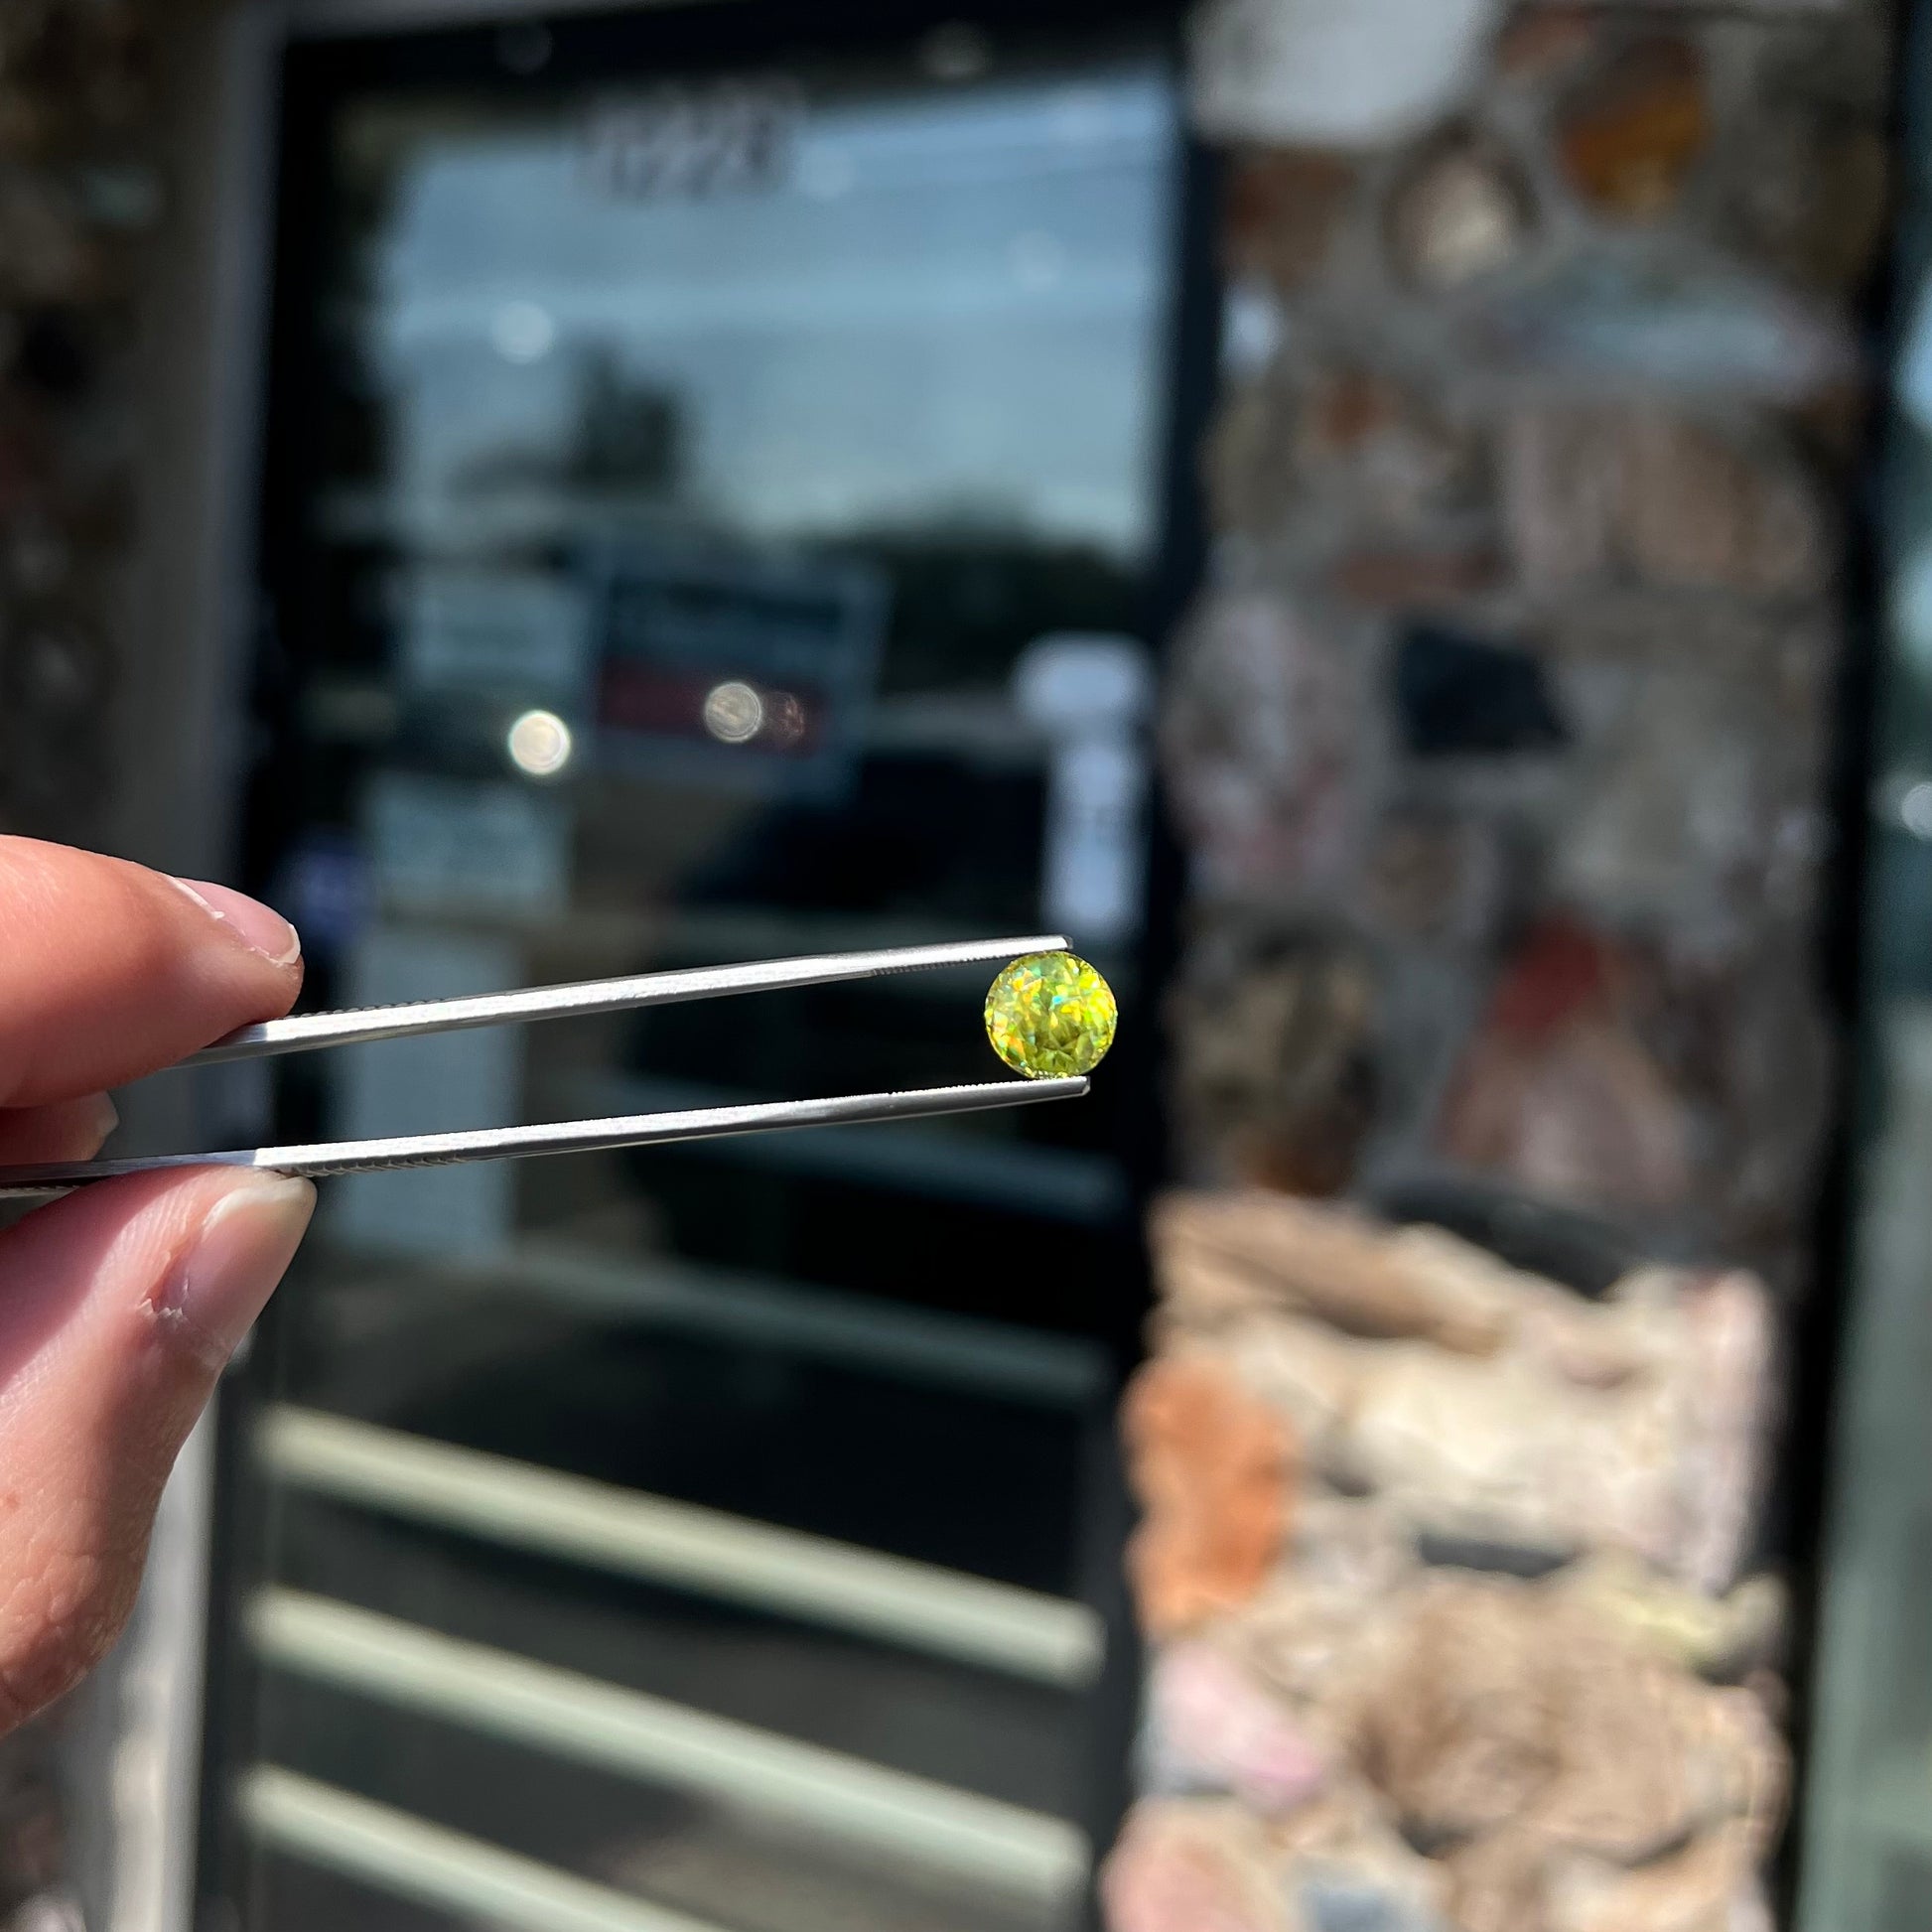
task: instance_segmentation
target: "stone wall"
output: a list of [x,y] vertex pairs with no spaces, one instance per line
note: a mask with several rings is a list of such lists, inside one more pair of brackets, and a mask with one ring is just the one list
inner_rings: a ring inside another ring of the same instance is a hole
[[0,12],[0,820],[10,832],[97,841],[115,789],[108,732],[124,634],[138,479],[134,382],[149,236],[162,211],[161,180],[153,164],[145,17],[159,10],[122,0],[10,0]]
[[1195,116],[1227,153],[1223,247],[1231,288],[1223,393],[1203,460],[1216,534],[1211,579],[1175,646],[1163,749],[1192,874],[1186,959],[1172,1018],[1173,1102],[1187,1185],[1159,1219],[1157,1347],[1126,1412],[1146,1516],[1133,1568],[1153,1659],[1139,1807],[1107,1872],[1113,1932],[1735,1932],[1769,1923],[1758,1870],[1776,1839],[1786,1781],[1779,1585],[1761,1527],[1785,1334],[1805,1284],[1835,1049],[1818,979],[1850,494],[1863,433],[1859,314],[1886,224],[1887,21],[1863,4],[1519,6],[1476,0],[1215,0],[1195,22]]

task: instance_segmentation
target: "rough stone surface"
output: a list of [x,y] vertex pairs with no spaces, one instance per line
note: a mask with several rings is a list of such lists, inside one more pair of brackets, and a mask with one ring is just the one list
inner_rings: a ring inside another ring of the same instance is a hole
[[1309,1801],[1328,1779],[1328,1760],[1270,1692],[1234,1659],[1208,1643],[1184,1642],[1166,1649],[1156,1660],[1151,1681],[1144,1760],[1151,1788],[1176,1794],[1226,1792],[1239,1798],[1252,1811],[1267,1818],[1288,1815]]
[[1281,1543],[1251,1588],[1188,1621],[1178,1661],[1155,1643],[1150,1763],[1168,1767],[1130,1833],[1115,1929],[1215,1922],[1299,1932],[1766,1932],[1763,1876],[1784,1798],[1784,1602],[1764,1550],[1789,1300],[1804,1291],[1836,1050],[1816,982],[1816,922],[1833,852],[1825,789],[1844,623],[1841,517],[1867,457],[1859,302],[1880,260],[1890,204],[1891,28],[1867,0],[1526,0],[1421,76],[1385,6],[1235,0],[1208,9],[1199,93],[1209,137],[1236,138],[1224,254],[1242,288],[1203,470],[1215,542],[1209,581],[1174,644],[1163,747],[1193,901],[1171,1028],[1177,1152],[1193,1187],[1159,1208],[1156,1363],[1211,1365],[1285,1423],[1296,1446]]
[[1163,1635],[1192,1627],[1211,1613],[1244,1603],[1258,1590],[1286,1536],[1294,1446],[1292,1430],[1281,1415],[1246,1392],[1222,1365],[1206,1360],[1153,1362],[1139,1373],[1123,1410],[1131,1477],[1144,1514],[1129,1550],[1129,1568],[1142,1620],[1150,1631]]
[[1504,269],[1520,258],[1530,241],[1535,215],[1530,188],[1514,158],[1498,145],[1464,134],[1430,144],[1410,165],[1392,193],[1388,216],[1391,255],[1400,274],[1422,289],[1449,291]]
[[1262,593],[1213,598],[1200,609],[1177,645],[1164,724],[1164,754],[1174,803],[1193,845],[1201,883],[1214,892],[1282,895],[1335,889],[1353,865],[1361,831],[1358,758],[1360,670],[1312,617]]
[[1639,1039],[1619,997],[1620,963],[1613,948],[1575,924],[1550,922],[1528,940],[1498,983],[1488,1014],[1457,1068],[1440,1132],[1444,1154],[1459,1165],[1498,1172],[1532,1192],[1654,1210],[1684,1205],[1692,1182],[1691,1119],[1668,1074]]
[[1516,411],[1501,435],[1503,507],[1517,562],[1527,584],[1550,591],[1617,577],[1669,589],[1725,591],[1753,597],[1797,596],[1828,584],[1835,545],[1816,491],[1794,454],[1762,430],[1743,436],[1655,407],[1538,406]]
[[1351,945],[1273,940],[1268,935],[1228,931],[1217,943],[1200,945],[1173,1005],[1173,1035],[1177,1059],[1173,1094],[1181,1125],[1200,1157],[1242,1180],[1319,1196],[1344,1187],[1373,1119],[1375,992],[1367,963]]
[[1517,1552],[1525,1562],[1610,1552],[1637,1558],[1691,1588],[1718,1593],[1733,1585],[1757,1517],[1772,1403],[1770,1306],[1762,1285],[1742,1272],[1636,1271],[1593,1305],[1437,1229],[1390,1230],[1359,1214],[1254,1191],[1171,1196],[1156,1218],[1162,1337],[1167,1347],[1220,1355],[1291,1424],[1304,1471],[1350,1495],[1368,1495],[1415,1535]]
[[1232,272],[1264,275],[1284,291],[1304,284],[1322,267],[1359,177],[1359,166],[1347,158],[1325,150],[1267,150],[1242,156],[1230,168],[1224,217],[1223,254]]

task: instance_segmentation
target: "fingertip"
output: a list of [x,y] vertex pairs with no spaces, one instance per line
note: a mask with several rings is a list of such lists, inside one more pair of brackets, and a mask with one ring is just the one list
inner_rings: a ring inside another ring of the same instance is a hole
[[84,1161],[96,1155],[120,1123],[117,1109],[108,1094],[99,1093],[69,1101],[54,1102],[38,1107],[0,1109],[0,1165],[10,1166],[40,1163]]
[[300,934],[287,919],[267,905],[231,888],[212,883],[170,877],[169,881],[250,950],[280,969],[295,965],[302,957]]
[[24,1108],[127,1084],[244,1026],[288,1012],[303,981],[299,937],[281,914],[226,887],[175,879],[107,856],[0,836],[0,1105]]
[[76,1189],[0,1235],[0,1443],[10,1474],[0,1518],[0,1730],[22,1720],[69,1686],[104,1651],[134,1599],[155,1509],[169,1470],[213,1388],[221,1365],[279,1280],[310,1217],[314,1188],[282,1174],[202,1167],[133,1175]]
[[312,1218],[317,1193],[310,1179],[263,1173],[221,1194],[207,1210],[176,1268],[160,1285],[150,1304],[163,1328],[178,1327],[217,1371],[238,1347],[281,1280]]

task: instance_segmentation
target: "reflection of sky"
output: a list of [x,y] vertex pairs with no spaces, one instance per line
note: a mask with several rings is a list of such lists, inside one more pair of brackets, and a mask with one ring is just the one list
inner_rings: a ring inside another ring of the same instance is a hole
[[961,501],[1022,513],[1035,527],[1131,549],[1148,539],[1173,119],[1166,76],[1137,69],[1077,86],[1040,82],[830,106],[809,113],[786,185],[769,194],[659,202],[615,200],[589,184],[572,126],[547,134],[425,136],[378,258],[378,352],[398,395],[400,484],[409,496],[439,495],[453,472],[505,447],[558,450],[570,425],[582,350],[616,348],[627,377],[676,390],[683,402],[692,497],[737,525],[770,535],[909,517]]

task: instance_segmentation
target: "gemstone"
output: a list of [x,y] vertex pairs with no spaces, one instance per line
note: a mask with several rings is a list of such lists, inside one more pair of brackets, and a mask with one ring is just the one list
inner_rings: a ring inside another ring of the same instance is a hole
[[1105,980],[1090,964],[1065,951],[1031,954],[1008,965],[995,980],[986,999],[984,1015],[988,1036],[996,1052],[1010,1067],[1032,1078],[1083,1075],[1097,1065],[1113,1042],[1117,1020],[1116,1000]]

